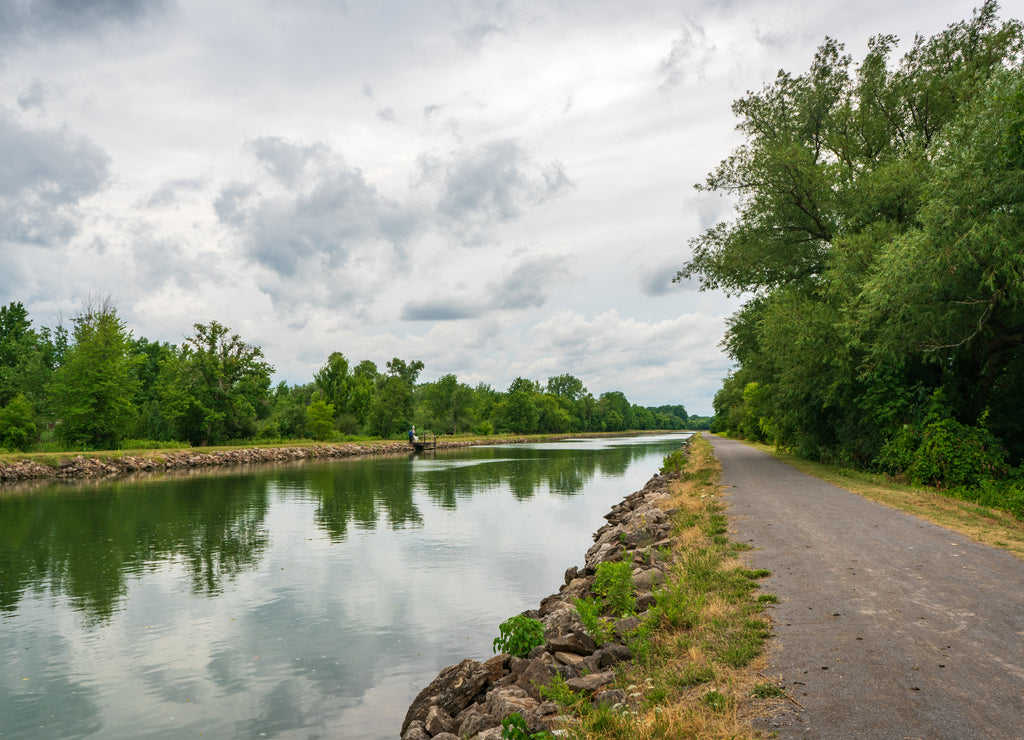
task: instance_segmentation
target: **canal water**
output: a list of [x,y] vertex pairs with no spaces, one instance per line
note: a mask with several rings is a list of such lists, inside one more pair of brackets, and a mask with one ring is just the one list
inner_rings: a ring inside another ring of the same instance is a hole
[[396,738],[409,703],[440,669],[466,658],[487,659],[500,622],[559,589],[565,568],[580,564],[607,510],[657,472],[663,457],[683,444],[683,434],[470,448],[417,455],[259,467],[97,483],[0,490],[0,738]]

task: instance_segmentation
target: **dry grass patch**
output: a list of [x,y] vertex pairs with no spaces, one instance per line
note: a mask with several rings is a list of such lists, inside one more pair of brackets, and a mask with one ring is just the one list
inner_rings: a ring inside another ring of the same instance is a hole
[[958,532],[980,543],[1004,549],[1024,560],[1024,522],[1007,512],[950,497],[935,489],[899,483],[886,476],[851,470],[801,459],[791,453],[760,444],[752,444],[758,448],[810,475],[869,499],[914,515],[938,525]]

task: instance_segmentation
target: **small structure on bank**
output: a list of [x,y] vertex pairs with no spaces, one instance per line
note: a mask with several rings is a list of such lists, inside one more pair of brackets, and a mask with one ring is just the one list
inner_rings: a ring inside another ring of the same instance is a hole
[[416,434],[415,426],[413,424],[408,433],[409,443],[413,448],[415,452],[421,452],[427,449],[437,450],[436,434],[430,433],[430,439],[420,439]]

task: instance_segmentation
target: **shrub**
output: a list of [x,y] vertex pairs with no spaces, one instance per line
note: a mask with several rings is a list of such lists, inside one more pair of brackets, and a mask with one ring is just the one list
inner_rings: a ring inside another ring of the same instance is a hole
[[592,589],[595,594],[604,600],[604,604],[616,614],[624,614],[632,611],[635,607],[634,587],[632,573],[632,567],[630,562],[602,562],[597,566],[595,581]]
[[499,625],[499,637],[495,638],[492,644],[493,652],[501,651],[517,657],[526,657],[533,648],[544,644],[545,640],[543,623],[539,620],[521,614],[509,618]]
[[28,451],[37,441],[37,427],[35,423],[35,414],[32,406],[24,396],[19,393],[9,403],[6,408],[0,409],[0,446],[21,451]]

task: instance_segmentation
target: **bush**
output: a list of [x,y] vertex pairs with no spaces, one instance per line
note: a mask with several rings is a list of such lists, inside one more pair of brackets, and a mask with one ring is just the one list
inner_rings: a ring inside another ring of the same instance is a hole
[[533,648],[545,644],[544,624],[539,620],[519,614],[506,620],[499,627],[499,636],[493,640],[492,647],[495,652],[501,651],[517,657],[526,657]]
[[0,446],[25,452],[35,445],[37,438],[37,427],[35,423],[35,414],[32,406],[24,396],[19,393],[9,403],[6,407],[0,410]]
[[632,573],[632,565],[628,562],[602,562],[597,566],[593,592],[604,600],[605,605],[617,614],[624,614],[632,611],[635,607],[634,587]]
[[963,425],[950,417],[928,422],[922,429],[905,424],[898,433],[883,446],[876,461],[883,469],[896,474],[905,473],[912,483],[941,486],[978,486],[983,480],[996,478],[1006,474],[1006,453],[996,437],[983,427]]

